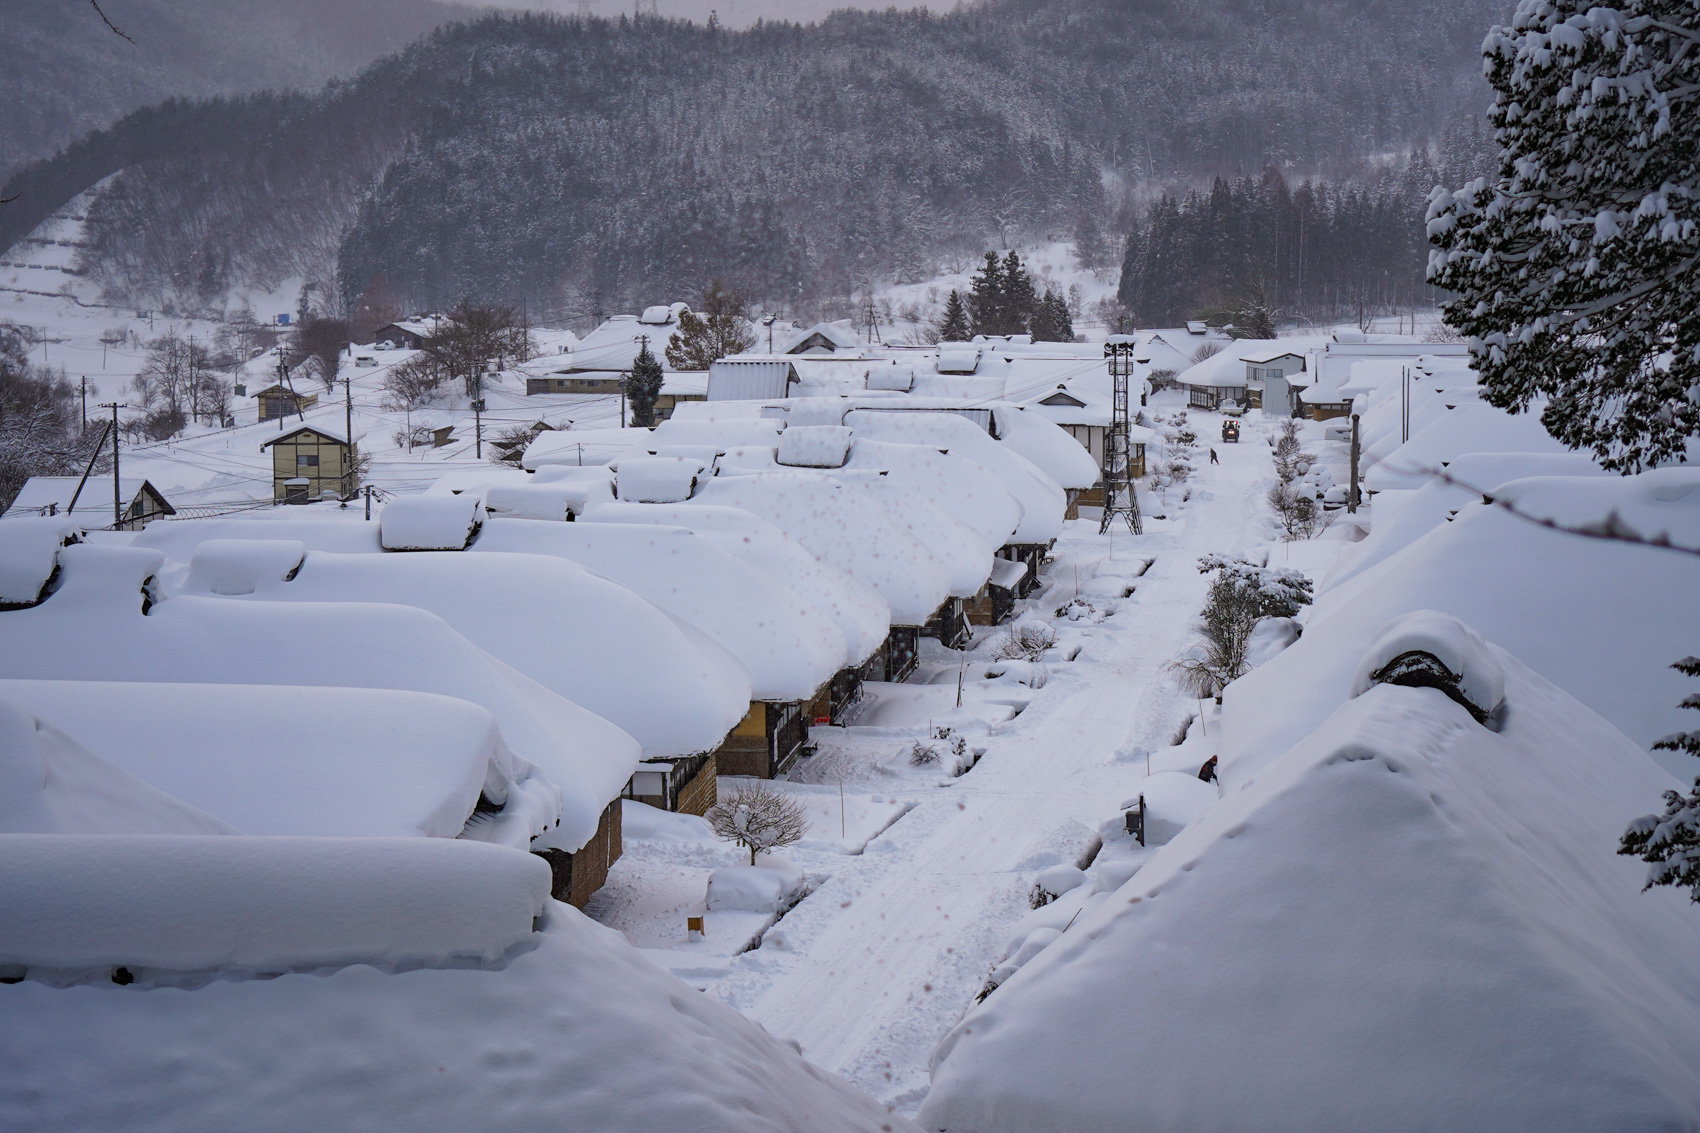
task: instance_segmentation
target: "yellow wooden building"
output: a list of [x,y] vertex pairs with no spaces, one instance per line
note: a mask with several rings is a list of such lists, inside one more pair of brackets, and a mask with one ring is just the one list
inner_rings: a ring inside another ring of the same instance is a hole
[[358,457],[357,446],[327,430],[311,426],[301,426],[266,442],[260,449],[271,449],[273,461],[274,501],[280,503],[303,503],[323,498],[325,491],[341,499],[351,498],[358,487],[355,466]]

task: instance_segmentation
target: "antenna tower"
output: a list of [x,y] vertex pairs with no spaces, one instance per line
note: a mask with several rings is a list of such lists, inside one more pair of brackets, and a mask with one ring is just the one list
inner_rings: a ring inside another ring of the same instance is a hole
[[1112,421],[1105,439],[1102,477],[1104,500],[1100,533],[1108,533],[1116,517],[1122,517],[1133,534],[1143,533],[1136,493],[1130,475],[1130,440],[1129,383],[1135,359],[1135,342],[1131,336],[1115,335],[1106,343],[1104,351],[1113,386]]

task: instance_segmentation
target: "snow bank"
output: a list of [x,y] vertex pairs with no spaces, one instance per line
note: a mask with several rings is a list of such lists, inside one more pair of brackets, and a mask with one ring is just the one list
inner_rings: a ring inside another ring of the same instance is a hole
[[[582,521],[556,525],[513,520],[490,520],[473,551],[487,553],[504,551],[566,559],[608,579],[614,579],[660,609],[692,624],[733,655],[748,673],[754,699],[781,701],[808,699],[836,672],[847,648],[835,624],[788,588],[684,529]],[[641,685],[633,686],[629,671],[618,676],[652,713],[670,710]]]
[[[479,837],[524,849],[532,836],[554,822],[560,791],[509,751],[491,713],[468,702],[437,695],[389,690],[132,682],[0,680],[0,698],[46,721],[121,770],[247,835],[453,838],[461,835],[481,795],[501,813],[478,816],[477,828],[498,827],[498,837]],[[142,832],[87,825],[80,833]]]
[[537,855],[473,842],[436,839],[0,835],[0,907],[28,913],[0,918],[0,963],[63,970],[122,967],[170,972],[265,973],[351,964],[438,965],[459,961],[494,962],[532,934],[533,921],[549,901],[550,871]]
[[1061,427],[1041,414],[1018,406],[999,406],[994,413],[1001,443],[1020,454],[1065,489],[1086,490],[1098,483],[1101,472],[1096,462],[1082,444]]
[[244,1128],[291,1130],[348,1124],[347,1114],[360,1114],[360,1128],[385,1133],[450,1129],[521,1133],[566,1127],[608,1133],[691,1130],[697,1133],[911,1133],[916,1127],[802,1058],[733,1010],[658,970],[620,937],[561,905],[550,905],[545,927],[500,970],[419,970],[388,974],[365,967],[267,980],[217,981],[192,990],[147,992],[115,987],[53,988],[30,981],[0,991],[0,1056],[11,1079],[30,1088],[7,1093],[6,1120],[20,1128],[155,1133]]
[[0,690],[0,834],[235,834],[235,829],[140,780],[98,756],[76,740],[34,715],[29,707]]
[[[1574,453],[1469,453],[1455,458],[1445,470],[1460,484],[1451,484],[1434,477],[1417,489],[1380,493],[1375,497],[1370,535],[1344,550],[1329,574],[1319,583],[1318,592],[1335,587],[1398,552],[1451,518],[1459,509],[1513,479],[1541,475],[1608,476],[1586,455]],[[1395,503],[1393,496],[1410,496]]]
[[985,431],[963,417],[947,412],[892,411],[859,409],[847,414],[846,421],[858,438],[928,446],[968,460],[995,474],[1024,510],[1019,524],[1008,540],[1015,543],[1047,543],[1059,536],[1068,500],[1061,486],[1019,453],[991,438]]
[[809,426],[794,425],[785,429],[779,438],[777,449],[777,461],[781,466],[811,468],[841,468],[849,457],[852,433],[849,428],[833,425]]
[[[173,562],[188,563],[199,544],[214,539],[265,539],[298,541],[309,549],[344,553],[381,552],[378,521],[363,521],[362,513],[288,507],[258,512],[242,517],[156,520],[134,536],[131,546],[158,550]],[[312,517],[299,516],[303,510],[316,512]]]
[[840,568],[818,558],[770,522],[742,509],[707,505],[695,501],[682,505],[637,505],[617,502],[596,508],[585,517],[599,523],[624,523],[684,527],[787,587],[832,620],[845,637],[848,646],[844,667],[860,666],[881,645],[890,630],[889,609],[874,589]]
[[[1217,786],[1199,779],[1196,773],[1172,771],[1159,771],[1139,781],[1137,785],[1146,802],[1146,846],[1164,845],[1203,815],[1219,798]],[[1137,798],[1124,803],[1124,810],[1130,809]]]
[[616,466],[616,495],[618,499],[638,503],[674,503],[689,500],[707,469],[707,464],[699,459],[675,456],[623,457]]
[[631,590],[557,557],[504,554],[335,555],[316,552],[291,559],[298,544],[216,541],[198,548],[183,589],[188,594],[250,595],[267,601],[390,602],[426,609],[482,649],[544,686],[626,731],[642,745],[645,756],[674,756],[714,750],[747,711],[751,685],[740,664],[722,648],[680,628],[670,617]]
[[996,546],[947,511],[953,501],[924,494],[913,485],[878,472],[835,472],[830,474],[871,497],[883,507],[889,519],[905,530],[930,552],[947,571],[950,596],[972,599],[985,586],[994,564]]
[[894,443],[863,438],[856,442],[845,465],[847,471],[887,473],[887,478],[907,484],[975,530],[995,548],[1008,543],[1021,524],[1024,508],[992,471],[972,461],[926,445]]
[[921,626],[950,594],[950,579],[945,567],[914,537],[891,519],[882,505],[864,493],[818,472],[791,471],[717,478],[702,486],[695,498],[702,503],[739,507],[767,519],[820,558],[841,568],[871,586],[888,605],[893,624]]
[[463,550],[475,539],[485,517],[481,497],[467,493],[456,496],[427,495],[401,498],[385,505],[379,518],[381,542],[385,551]]
[[1567,453],[1565,446],[1548,434],[1534,413],[1512,414],[1478,401],[1467,401],[1441,415],[1417,432],[1364,473],[1363,484],[1372,491],[1419,488],[1439,469],[1463,454],[1489,452]]
[[1688,1128],[1700,1118],[1700,973],[1691,962],[1700,913],[1680,892],[1641,892],[1641,864],[1614,854],[1619,833],[1673,782],[1622,734],[1504,653],[1509,712],[1502,732],[1489,732],[1434,689],[1379,686],[1349,702],[1242,791],[1229,795],[968,1015],[942,1046],[921,1120],[929,1129],[1121,1131],[1135,1118],[1141,1129],[1539,1129],[1543,1131]]
[[756,864],[720,868],[710,874],[707,885],[707,909],[715,911],[743,911],[772,913],[778,911],[805,880],[802,870],[785,859],[758,854]]
[[80,537],[80,526],[63,517],[26,517],[10,517],[0,527],[0,610],[31,605],[40,600],[56,568],[59,549]]
[[487,513],[492,516],[549,521],[566,521],[574,511],[574,504],[585,496],[585,491],[570,484],[533,484],[507,485],[490,486],[484,493],[484,502]]
[[[1692,688],[1668,664],[1693,652],[1693,627],[1700,624],[1700,593],[1692,557],[1670,551],[1549,531],[1477,501],[1402,551],[1317,597],[1301,640],[1227,688],[1220,772],[1231,789],[1312,730],[1347,697],[1365,645],[1398,615],[1428,609],[1455,616],[1587,705],[1642,746],[1685,725],[1677,705]],[[1503,485],[1504,494],[1521,492],[1533,514],[1551,513],[1570,521],[1599,521],[1614,509],[1638,530],[1667,532],[1679,542],[1700,547],[1700,469],[1672,468],[1629,477],[1539,478]],[[1677,753],[1654,753],[1674,773],[1691,776],[1686,758]]]
[[[534,764],[563,792],[560,826],[545,835],[551,845],[574,851],[594,834],[601,811],[619,794],[641,755],[637,742],[610,723],[561,697],[474,646],[441,619],[421,609],[394,604],[278,602],[180,596],[157,602],[148,596],[163,559],[146,549],[77,545],[61,551],[62,583],[46,603],[0,616],[0,677],[64,680],[98,680],[384,688],[443,694],[473,702],[491,711],[514,754]],[[509,520],[500,522],[548,531],[558,525]]]
[[659,424],[651,435],[652,446],[709,445],[722,449],[745,445],[776,446],[785,421],[766,418],[753,413],[749,415],[700,421],[674,417]]
[[626,428],[554,430],[541,433],[530,443],[521,459],[521,466],[529,471],[551,466],[591,466],[604,465],[632,451],[640,452],[651,442],[652,434],[647,428]]

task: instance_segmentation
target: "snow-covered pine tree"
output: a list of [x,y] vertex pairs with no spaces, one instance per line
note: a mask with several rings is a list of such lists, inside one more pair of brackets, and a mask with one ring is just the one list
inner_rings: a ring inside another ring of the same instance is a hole
[[655,412],[663,381],[662,367],[649,348],[648,340],[645,336],[626,381],[626,395],[630,410],[630,422],[633,427],[653,428],[657,423]]
[[1007,302],[1004,275],[996,253],[988,251],[980,268],[971,279],[968,301],[971,333],[976,334],[1000,334],[1006,322]]
[[952,289],[947,297],[942,317],[937,327],[941,342],[965,342],[972,336],[967,307],[959,291]]
[[1010,335],[1028,333],[1037,310],[1038,298],[1032,279],[1016,252],[1012,250],[1006,254],[1002,267],[1005,308],[1004,330],[997,332]]
[[1035,341],[1058,342],[1073,342],[1074,335],[1067,301],[1054,289],[1047,289],[1037,302],[1029,328]]
[[1553,436],[1575,447],[1591,448],[1605,466],[1628,473],[1679,453],[1700,428],[1700,270],[1700,11],[1691,0],[1622,0],[1607,7],[1592,0],[1522,0],[1511,26],[1493,29],[1484,43],[1485,71],[1496,96],[1488,118],[1501,156],[1496,175],[1432,193],[1429,206],[1430,282],[1457,295],[1443,310],[1446,322],[1468,336],[1488,401],[1519,410],[1548,397],[1541,421]]
[[[1633,822],[1621,838],[1619,853],[1639,857],[1650,864],[1647,886],[1684,885],[1690,887],[1691,899],[1700,903],[1700,777],[1696,777],[1693,790],[1686,796],[1670,790],[1665,793],[1665,811],[1661,814],[1645,816]],[[1700,730],[1670,734],[1655,742],[1654,749],[1679,751],[1700,757]],[[1700,657],[1689,656],[1671,666],[1690,677],[1700,677]],[[1681,707],[1700,711],[1700,693],[1690,693],[1681,703]]]

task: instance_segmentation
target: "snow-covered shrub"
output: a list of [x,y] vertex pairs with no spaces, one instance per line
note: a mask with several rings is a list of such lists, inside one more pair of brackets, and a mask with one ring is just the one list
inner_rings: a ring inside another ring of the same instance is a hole
[[[1696,777],[1693,789],[1686,795],[1666,790],[1664,797],[1666,805],[1663,813],[1646,815],[1632,822],[1621,838],[1618,853],[1640,857],[1650,865],[1645,888],[1685,885],[1689,887],[1691,899],[1700,904],[1700,777]],[[1654,743],[1654,749],[1678,751],[1700,757],[1700,730],[1668,734]],[[1689,676],[1700,677],[1700,657],[1689,656],[1673,664],[1673,668]],[[1691,693],[1681,701],[1681,708],[1700,710],[1700,693]]]
[[1041,623],[1027,623],[1013,627],[992,644],[991,654],[994,659],[1038,661],[1057,641],[1056,632],[1050,627]]
[[924,766],[938,763],[940,758],[940,749],[935,745],[915,740],[910,749],[908,755],[909,763],[914,766]]
[[810,826],[800,803],[763,781],[757,780],[721,791],[717,804],[706,815],[716,837],[748,849],[753,866],[757,855],[799,842]]
[[1289,418],[1281,421],[1273,445],[1273,458],[1276,475],[1282,485],[1290,484],[1294,479],[1305,474],[1315,462],[1314,455],[1303,450],[1297,434],[1298,425],[1296,420]]
[[1199,697],[1219,695],[1222,688],[1248,671],[1248,645],[1254,627],[1261,618],[1290,618],[1311,601],[1312,582],[1298,570],[1259,566],[1243,558],[1211,555],[1199,559],[1201,573],[1215,572],[1198,627],[1200,640],[1188,654],[1169,665],[1184,687]]
[[1320,505],[1313,490],[1309,486],[1284,480],[1270,487],[1266,498],[1275,514],[1281,533],[1282,540],[1288,542],[1312,538],[1329,528],[1335,517]]

